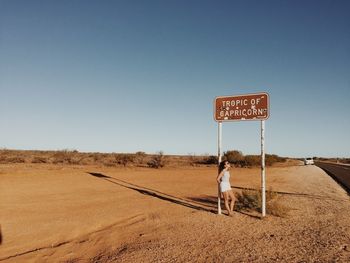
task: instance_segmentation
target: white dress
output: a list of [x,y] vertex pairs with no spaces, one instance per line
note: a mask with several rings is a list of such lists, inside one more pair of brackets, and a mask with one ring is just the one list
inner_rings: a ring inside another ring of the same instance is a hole
[[227,191],[231,190],[231,187],[229,179],[230,179],[230,175],[229,171],[225,171],[223,176],[221,178],[220,186],[220,190],[222,193]]

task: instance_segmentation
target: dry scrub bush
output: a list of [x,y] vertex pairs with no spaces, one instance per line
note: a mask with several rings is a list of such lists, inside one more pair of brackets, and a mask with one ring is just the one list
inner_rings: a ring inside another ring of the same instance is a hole
[[243,167],[248,167],[257,166],[261,165],[261,156],[255,155],[248,155],[246,156],[245,156],[242,166]]
[[93,159],[94,163],[98,163],[99,162],[101,158],[101,154],[97,153],[92,153],[91,155],[90,153],[88,157]]
[[237,150],[232,150],[224,153],[224,158],[232,164],[234,164],[236,166],[241,166],[242,163],[244,159],[244,156],[242,152]]
[[218,163],[218,157],[216,156],[211,155],[207,155],[202,157],[196,162],[199,164],[203,164],[207,165],[216,164]]
[[161,151],[156,155],[154,155],[150,161],[148,161],[147,165],[152,168],[161,168],[165,166],[165,157],[163,152]]
[[276,199],[277,200],[272,200],[266,204],[266,210],[267,214],[269,214],[280,217],[285,217],[287,216],[289,211],[290,211],[290,208],[283,204],[280,200]]
[[25,159],[24,158],[19,156],[7,157],[2,156],[0,159],[0,163],[25,163]]
[[[224,159],[228,161],[232,164],[237,167],[250,167],[257,166],[261,165],[261,156],[259,155],[245,155],[240,151],[235,150],[231,150],[224,153]],[[288,159],[274,155],[266,154],[265,157],[265,162],[267,166],[270,166],[277,162],[284,162]]]
[[0,151],[0,163],[4,164],[7,163],[25,163],[26,161],[25,156],[22,152],[15,150],[11,150],[3,149],[1,150]]
[[124,165],[122,166],[126,167],[128,163],[134,163],[135,157],[134,155],[128,154],[116,154],[114,155],[115,159],[115,162],[120,165]]
[[70,153],[68,151],[64,150],[62,151],[58,151],[54,153],[52,163],[56,164],[65,163],[70,163],[71,159]]
[[3,164],[7,163],[7,157],[2,155],[0,157],[0,163]]
[[80,164],[82,160],[84,158],[82,154],[75,150],[72,151],[68,150],[63,150],[61,151],[56,151],[53,156],[53,160],[52,163],[57,164]]
[[135,163],[139,165],[142,165],[147,155],[145,152],[139,151],[135,153]]
[[272,154],[267,154],[265,157],[265,159],[266,165],[270,166],[277,162],[286,162],[287,160],[287,158],[278,156],[278,155],[273,154],[271,155]]
[[[243,210],[254,210],[260,212],[262,211],[262,194],[261,190],[243,190],[241,194],[238,194],[237,202],[236,202],[235,206],[238,211]],[[280,217],[286,217],[290,209],[281,202],[279,194],[271,190],[266,191],[266,213],[272,215]]]
[[39,157],[37,156],[33,158],[31,162],[34,163],[48,163],[49,161],[48,159],[44,157]]
[[[144,152],[140,151],[134,154],[112,153],[82,153],[75,150],[47,151],[28,151],[16,150],[0,149],[0,163],[44,163],[78,165],[102,165],[115,167],[132,165],[155,168],[160,168],[166,165],[177,167],[181,166],[216,165],[218,161],[217,156],[209,155],[208,154],[196,156],[194,154],[190,154],[187,156],[165,156],[162,151],[154,155],[149,155]],[[236,166],[241,167],[248,167],[260,165],[260,156],[249,155],[245,156],[240,151],[227,151],[224,158],[226,159]],[[280,160],[282,158],[275,155],[266,155],[266,164],[270,165],[275,162]]]

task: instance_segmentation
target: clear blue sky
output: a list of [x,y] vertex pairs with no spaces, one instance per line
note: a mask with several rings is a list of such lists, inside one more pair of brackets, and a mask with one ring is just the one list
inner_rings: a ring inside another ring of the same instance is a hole
[[[266,152],[292,157],[313,156],[350,157],[350,102],[350,1],[330,0],[304,1],[202,1],[198,0],[170,1],[34,1],[0,0],[0,148],[19,149],[76,149],[80,151],[121,152],[143,151],[153,153],[162,150],[167,154],[217,154],[217,124],[213,119],[213,99],[217,96],[250,93],[265,91],[270,94],[271,116],[266,122]],[[223,150],[237,149],[246,154],[258,154],[260,150],[260,122],[232,122],[223,124]]]

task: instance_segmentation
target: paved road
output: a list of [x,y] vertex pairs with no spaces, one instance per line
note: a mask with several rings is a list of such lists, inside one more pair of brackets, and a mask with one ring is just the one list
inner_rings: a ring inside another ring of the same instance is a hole
[[349,194],[350,194],[350,166],[335,164],[330,163],[316,162],[315,165],[316,165],[322,169],[346,189]]

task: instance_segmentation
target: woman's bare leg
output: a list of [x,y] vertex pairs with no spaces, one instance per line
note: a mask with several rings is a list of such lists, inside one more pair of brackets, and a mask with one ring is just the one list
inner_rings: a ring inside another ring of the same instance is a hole
[[231,191],[233,190],[229,191],[230,199],[231,199],[230,204],[230,210],[231,214],[233,212],[234,206],[236,199],[233,192]]
[[228,211],[228,215],[231,215],[231,211],[229,205],[229,195],[227,191],[223,193],[224,198],[224,202],[226,210]]

